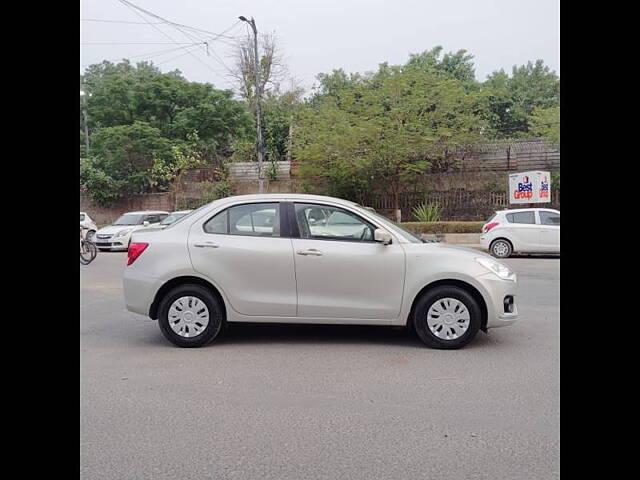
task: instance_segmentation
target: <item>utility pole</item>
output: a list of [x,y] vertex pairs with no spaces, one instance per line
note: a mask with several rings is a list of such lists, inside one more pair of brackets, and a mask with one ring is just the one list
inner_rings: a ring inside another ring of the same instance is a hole
[[83,119],[84,127],[85,141],[85,145],[88,153],[90,146],[89,141],[89,137],[87,121],[86,102],[85,98],[86,96],[86,92],[82,90],[80,90],[80,95],[82,98],[82,105]]
[[243,16],[239,16],[239,20],[249,23],[252,28],[254,36],[254,57],[255,79],[256,84],[255,91],[256,109],[257,139],[256,146],[258,161],[258,169],[259,193],[264,193],[263,168],[263,159],[264,149],[261,124],[261,107],[260,103],[261,99],[260,74],[260,67],[258,55],[258,45],[257,30],[254,18],[252,17],[250,21]]

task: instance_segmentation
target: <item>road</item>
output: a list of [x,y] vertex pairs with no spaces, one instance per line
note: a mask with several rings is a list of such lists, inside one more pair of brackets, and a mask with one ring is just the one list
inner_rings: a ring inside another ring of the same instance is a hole
[[166,342],[155,321],[125,311],[120,277],[126,261],[125,253],[99,253],[93,264],[81,267],[80,469],[82,479],[448,479],[559,479],[559,258],[516,258],[505,261],[518,272],[520,321],[513,326],[479,333],[475,341],[458,351],[430,350],[405,331],[379,327],[333,326],[235,325],[215,343],[201,349],[179,349]]

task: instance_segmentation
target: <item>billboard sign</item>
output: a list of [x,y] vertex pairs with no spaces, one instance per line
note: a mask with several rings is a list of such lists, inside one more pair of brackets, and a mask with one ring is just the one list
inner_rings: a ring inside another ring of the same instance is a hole
[[509,203],[514,204],[543,203],[551,203],[550,192],[550,172],[540,171],[530,171],[528,172],[509,174]]

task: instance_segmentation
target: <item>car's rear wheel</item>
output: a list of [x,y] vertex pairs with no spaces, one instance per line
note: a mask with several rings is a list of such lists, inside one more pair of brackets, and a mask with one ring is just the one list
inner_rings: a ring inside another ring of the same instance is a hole
[[455,286],[439,286],[424,293],[417,303],[414,309],[413,320],[414,329],[421,340],[429,347],[440,349],[459,349],[474,339],[480,327],[482,316],[478,303],[472,295],[462,288]]
[[489,249],[491,254],[495,257],[500,258],[508,258],[512,254],[513,250],[512,246],[510,242],[504,239],[497,239],[492,242]]
[[176,287],[167,293],[159,304],[158,319],[160,328],[165,337],[174,344],[181,347],[199,347],[208,343],[214,339],[220,334],[224,321],[224,310],[218,299],[207,289],[200,285],[189,284]]

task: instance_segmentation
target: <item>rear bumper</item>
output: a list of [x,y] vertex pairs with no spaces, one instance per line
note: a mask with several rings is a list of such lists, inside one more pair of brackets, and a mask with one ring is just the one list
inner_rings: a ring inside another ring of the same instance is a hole
[[488,250],[489,248],[490,243],[490,239],[486,235],[482,235],[480,238],[480,244],[482,248]]
[[135,268],[125,267],[123,278],[123,288],[126,310],[136,313],[147,316],[149,315],[150,307],[158,287],[161,282],[159,280],[137,272]]

